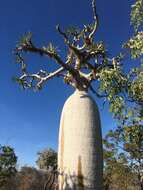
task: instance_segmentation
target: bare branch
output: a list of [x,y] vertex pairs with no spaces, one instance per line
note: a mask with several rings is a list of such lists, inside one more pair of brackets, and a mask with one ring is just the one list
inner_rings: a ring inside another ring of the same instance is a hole
[[68,37],[65,32],[62,31],[59,25],[57,25],[56,28],[59,33],[63,36],[67,44],[68,42],[69,44],[69,40]]
[[[27,35],[23,36],[15,51],[16,51],[16,55],[18,59],[18,61],[21,65],[22,76],[17,80],[23,87],[27,88],[31,88],[36,87],[40,89],[46,81],[57,76],[63,76],[65,83],[69,84],[75,88],[81,90],[87,90],[89,89],[94,92],[93,88],[91,86],[91,82],[99,78],[99,75],[102,69],[106,67],[110,67],[108,63],[105,65],[106,53],[105,48],[103,42],[95,43],[93,41],[93,36],[97,29],[98,23],[98,17],[96,11],[96,5],[95,0],[92,0],[93,17],[94,21],[93,25],[84,25],[84,29],[80,30],[74,27],[66,31],[62,30],[59,25],[56,26],[57,32],[64,38],[64,42],[68,49],[67,54],[65,62],[57,52],[56,48],[50,43],[47,47],[42,47],[40,48],[35,46],[35,45],[32,41],[32,34],[28,33]],[[44,71],[40,70],[40,72],[32,74],[28,74],[27,70],[26,65],[23,58],[23,53],[27,53],[25,52],[29,52],[37,54],[48,57],[54,60],[60,67],[60,68],[55,71],[51,73]]]
[[60,65],[65,69],[73,73],[74,71],[74,69],[63,61],[62,60],[58,54],[56,53],[52,53],[54,52],[49,51],[45,48],[38,48],[34,46],[30,47],[32,46],[26,46],[22,47],[16,49],[19,51],[22,51],[36,53],[40,55],[46,55],[51,58],[52,58]]
[[42,78],[42,76],[39,82],[37,84],[38,87],[40,87],[44,84],[43,83],[55,77],[56,76],[60,76],[60,72],[61,74],[65,69],[62,67],[53,72],[48,74],[47,76]]
[[93,12],[94,24],[93,29],[89,36],[89,39],[93,39],[93,36],[95,33],[99,24],[97,12],[96,14],[96,0],[92,0],[92,6]]
[[59,25],[57,25],[56,28],[59,33],[59,34],[63,36],[66,44],[68,45],[69,49],[73,51],[78,58],[80,55],[80,51],[78,50],[81,50],[77,48],[77,47],[70,43],[69,39],[68,38],[68,37],[65,32],[62,31]]
[[[56,76],[60,76],[60,75],[65,69],[62,67],[53,72],[49,73],[45,72],[47,71],[39,70],[41,71],[35,74],[31,74],[25,73],[17,80],[22,81],[23,81],[24,85],[23,87],[26,88],[32,88],[33,86],[33,80],[36,79],[34,80],[38,81],[36,85],[34,86],[38,89],[41,89],[44,83],[49,80]],[[29,83],[27,80],[28,78],[31,79]]]

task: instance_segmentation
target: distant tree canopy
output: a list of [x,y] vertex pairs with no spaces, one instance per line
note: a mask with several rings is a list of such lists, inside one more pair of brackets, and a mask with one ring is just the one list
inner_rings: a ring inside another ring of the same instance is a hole
[[16,168],[17,158],[15,154],[14,149],[9,146],[1,146],[0,144],[0,189],[6,182],[7,184],[7,180],[16,173]]
[[42,171],[32,167],[27,167],[25,166],[21,168],[20,171],[17,172],[16,175],[14,175],[10,178],[9,179],[0,189],[1,190],[55,190],[55,185],[56,187],[55,181],[57,182],[57,180],[54,181],[48,172]]
[[38,170],[36,168],[28,167],[22,167],[20,172],[18,173],[17,178],[18,179],[19,177],[19,180],[17,182],[17,190],[51,190],[49,189],[44,189],[44,184],[48,179],[49,175],[48,174]]
[[51,149],[46,149],[40,152],[38,152],[38,158],[36,162],[36,163],[39,168],[39,169],[43,169],[48,171],[51,170],[56,170],[57,168],[57,152],[50,148]]
[[[112,180],[113,177],[115,181],[115,176],[117,176],[117,173],[120,180],[118,183],[118,188],[122,189],[124,190],[126,185],[130,190],[130,188],[128,187],[135,185],[137,189],[137,186],[141,188],[141,190],[143,189],[143,183],[142,179],[143,173],[143,125],[136,125],[135,123],[135,125],[123,127],[119,127],[115,130],[110,130],[105,137],[103,141],[104,149],[104,163],[105,165],[104,170],[105,184],[109,186],[110,185],[115,183]],[[123,188],[120,187],[123,186]],[[117,187],[117,182],[116,185]]]

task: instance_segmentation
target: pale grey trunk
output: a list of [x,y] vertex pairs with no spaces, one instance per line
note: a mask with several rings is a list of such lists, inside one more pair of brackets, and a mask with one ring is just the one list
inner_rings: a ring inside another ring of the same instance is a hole
[[97,105],[87,92],[81,91],[76,90],[68,99],[65,104],[62,113],[60,126],[59,139],[58,162],[58,168],[60,173],[59,176],[59,190],[102,190],[102,176],[103,166],[102,143],[102,139],[101,132],[100,119]]

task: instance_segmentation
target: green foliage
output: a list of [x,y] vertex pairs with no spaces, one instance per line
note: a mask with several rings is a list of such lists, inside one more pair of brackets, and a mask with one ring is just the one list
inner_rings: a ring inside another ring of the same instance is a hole
[[[105,102],[109,101],[110,112],[114,113],[113,114],[113,117],[117,119],[119,122],[123,122],[123,123],[129,119],[129,117],[128,117],[132,111],[136,108],[138,109],[138,105],[142,103],[143,101],[143,67],[141,64],[137,67],[133,68],[131,64],[129,73],[124,72],[122,67],[120,63],[120,62],[124,63],[125,57],[121,55],[119,58],[120,61],[117,60],[115,63],[114,68],[108,68],[106,67],[101,70],[100,69],[99,78],[99,90],[100,94],[104,95],[105,97]],[[141,25],[143,21],[143,1],[141,0],[137,0],[133,6],[132,4],[131,18],[131,22],[133,25],[135,29],[135,34],[128,42],[127,41],[123,47],[127,49],[129,54],[130,54],[132,59],[137,59],[140,64],[143,53],[143,33],[142,31],[138,32],[139,26],[142,26]],[[139,118],[136,114],[136,116],[134,116],[134,120],[140,120],[143,118]],[[129,107],[125,105],[128,103]],[[133,102],[132,104],[129,102]]]
[[30,46],[31,46],[32,34],[33,33],[29,32],[25,34],[20,38],[20,39],[17,45],[17,48],[21,48],[23,45],[23,47],[27,45]]
[[139,32],[128,41],[124,46],[124,47],[128,48],[131,54],[131,57],[134,59],[138,58],[143,55],[143,32],[141,32],[143,31]]
[[[136,174],[132,173],[130,166],[128,164],[126,157],[124,153],[120,153],[118,152],[118,148],[115,144],[110,141],[110,142],[106,139],[105,138],[103,143],[104,151],[104,173],[103,177],[104,181],[104,190],[114,189],[119,190],[129,190],[133,188],[130,188],[134,186],[133,182],[137,179],[135,179],[135,175]],[[117,134],[113,134],[113,131],[109,131],[108,135],[117,136]],[[133,189],[135,189],[134,187]]]
[[16,173],[16,168],[17,158],[15,154],[14,149],[9,146],[0,146],[0,187],[4,185],[6,182],[8,178],[9,178]]
[[137,102],[143,102],[143,65],[141,65],[141,66],[137,68],[133,68],[128,75],[129,80],[128,91],[129,97],[133,100]]
[[[115,184],[122,189],[130,189],[129,186],[133,186],[133,184],[138,184],[138,186],[142,186],[141,178],[143,174],[143,125],[138,122],[135,123],[133,119],[132,123],[130,120],[130,125],[122,127],[119,127],[115,130],[110,130],[105,137],[103,141],[104,153],[104,172],[105,184],[114,184],[113,179],[115,180]],[[129,184],[128,180],[133,183]],[[118,178],[120,178],[120,181],[118,181]],[[129,188],[125,188],[126,185]]]
[[134,26],[135,34],[125,45],[126,48],[128,48],[131,54],[132,59],[141,58],[139,57],[143,55],[143,31],[139,31],[139,28],[142,28],[143,24],[143,0],[136,0],[136,2],[132,5],[131,9],[132,7],[131,14],[131,24]]
[[75,36],[77,38],[79,38],[80,30],[78,27],[70,26],[65,30],[65,33],[70,39],[74,37]]
[[123,95],[123,94],[126,90],[127,84],[127,78],[119,68],[112,69],[106,68],[102,70],[101,69],[100,76],[100,83],[99,92],[103,94],[105,94],[106,100],[107,101],[109,102],[110,110],[113,114],[114,118],[119,119],[123,118],[125,110],[125,101]]
[[52,43],[49,43],[47,47],[43,47],[43,50],[49,52],[53,54],[56,54],[57,52],[57,48],[55,47],[54,46]]
[[143,0],[136,0],[136,2],[132,5],[131,16],[131,22],[134,26],[134,28],[135,32],[137,32],[139,28],[140,25],[143,24]]
[[38,156],[39,156],[36,162],[36,163],[40,169],[49,170],[56,170],[57,168],[57,152],[50,148],[51,149],[46,149],[40,152],[38,152]]

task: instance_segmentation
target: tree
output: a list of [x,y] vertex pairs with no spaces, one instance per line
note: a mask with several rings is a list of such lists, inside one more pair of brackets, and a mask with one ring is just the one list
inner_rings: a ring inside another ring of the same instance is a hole
[[22,190],[34,190],[43,189],[44,183],[44,181],[47,176],[46,174],[44,177],[43,173],[34,168],[30,167],[22,167],[20,171],[17,176],[19,178],[19,182],[18,183],[17,189]]
[[[106,149],[105,153],[110,155],[114,154],[117,156],[118,151],[122,152],[129,166],[131,171],[137,176],[141,189],[143,189],[142,177],[143,175],[143,164],[142,166],[143,158],[143,127],[142,123],[143,117],[143,65],[141,65],[143,52],[143,32],[138,30],[142,29],[143,15],[143,0],[138,0],[132,5],[131,16],[131,22],[134,27],[134,34],[132,38],[126,43],[125,43],[124,47],[128,49],[132,59],[139,61],[139,66],[135,68],[131,68],[130,72],[126,75],[127,77],[127,84],[126,88],[122,88],[122,91],[119,91],[118,101],[113,102],[112,95],[110,101],[109,99],[110,105],[110,111],[114,113],[114,117],[119,121],[118,126],[116,130],[111,130],[106,136],[105,144],[107,149],[109,145],[110,151]],[[118,91],[118,85],[115,91],[113,89],[113,97]],[[122,93],[124,92],[127,96],[123,98]],[[104,85],[104,91],[106,89]],[[113,83],[113,81],[110,82]]]
[[[119,160],[118,158],[122,159],[122,160],[128,169],[129,173],[132,173],[137,177],[139,186],[140,186],[142,190],[142,186],[143,164],[143,127],[142,125],[138,126],[139,125],[132,125],[134,126],[119,127],[115,130],[110,130],[105,137],[104,142],[105,152],[105,160],[106,164],[105,165],[105,169],[107,169],[108,167],[108,171],[111,166],[113,166],[113,167],[111,171],[112,173],[113,168],[117,168],[116,164],[115,166],[114,164]],[[123,169],[122,168],[121,173],[122,171],[122,177],[125,173]]]
[[136,0],[136,2],[132,5],[131,18],[131,22],[134,26],[134,31],[137,32],[138,32],[139,27],[143,24],[143,1],[141,0]]
[[[143,189],[142,179],[143,165],[142,167],[143,149],[143,127],[142,123],[143,117],[143,67],[142,63],[143,47],[143,32],[141,31],[142,27],[143,19],[143,0],[138,0],[132,5],[131,16],[131,23],[134,27],[134,32],[133,37],[129,38],[131,39],[122,46],[127,49],[127,55],[131,55],[131,59],[135,60],[140,63],[138,67],[130,69],[129,73],[124,75],[125,76],[124,80],[120,79],[120,78],[115,71],[112,76],[104,73],[103,80],[100,85],[101,91],[108,91],[109,96],[106,98],[109,100],[110,110],[118,122],[118,126],[115,131],[111,131],[107,134],[106,138],[108,138],[104,141],[105,149],[105,161],[107,168],[105,167],[106,172],[110,174],[107,178],[108,184],[109,184],[111,180],[110,175],[111,177],[111,172],[113,168],[118,165],[113,163],[117,160],[117,151],[123,151],[122,154],[125,158],[131,171],[137,176],[140,184],[141,189]],[[106,158],[110,157],[109,160]]]
[[[104,102],[109,102],[110,110],[113,114],[115,118],[123,120],[128,111],[125,106],[126,103],[130,101],[136,101],[143,102],[143,67],[140,63],[137,68],[132,68],[130,72],[126,73],[124,70],[124,61],[131,52],[131,58],[140,60],[143,53],[143,32],[139,31],[143,16],[142,15],[142,10],[143,5],[142,0],[137,0],[135,4],[132,6],[131,17],[131,21],[134,26],[135,30],[133,37],[123,44],[123,47],[119,55],[110,57],[107,53],[107,50],[105,46],[103,41],[95,42],[94,36],[97,31],[98,26],[99,22],[98,16],[96,11],[96,7],[95,0],[92,0],[93,16],[93,23],[88,25],[84,25],[84,28],[80,29],[76,27],[71,27],[63,31],[58,24],[56,28],[59,33],[63,38],[65,44],[67,48],[67,52],[65,60],[59,55],[58,50],[51,42],[46,46],[40,48],[35,45],[32,39],[32,33],[28,33],[22,37],[20,41],[17,45],[14,52],[15,52],[16,58],[17,63],[21,65],[21,75],[14,79],[25,89],[41,89],[46,82],[51,79],[55,77],[62,77],[65,83],[72,86],[77,89],[82,90],[90,90],[98,96],[96,97],[104,98]],[[27,52],[40,55],[53,60],[60,66],[57,70],[50,73],[45,70],[41,70],[37,73],[29,73],[27,66],[24,59],[24,54],[29,53]],[[92,82],[96,81],[96,85],[94,89],[92,86]]]
[[[17,63],[21,65],[21,71],[22,75],[15,80],[25,89],[32,88],[41,89],[44,84],[50,79],[54,77],[63,77],[65,83],[70,85],[77,89],[82,90],[86,90],[90,89],[93,93],[94,91],[98,96],[98,93],[92,88],[91,83],[95,80],[100,79],[102,71],[109,69],[114,70],[118,69],[119,60],[119,56],[117,62],[116,58],[112,59],[108,59],[107,56],[106,49],[103,42],[94,42],[94,34],[96,33],[98,26],[98,17],[96,11],[95,0],[92,1],[93,15],[93,23],[88,25],[84,25],[84,28],[80,29],[75,27],[71,27],[63,31],[58,24],[56,29],[63,38],[64,39],[64,43],[67,47],[66,61],[63,60],[59,54],[57,48],[55,48],[51,42],[46,47],[44,46],[40,48],[35,46],[32,39],[32,33],[29,33],[23,36],[20,41],[17,45],[15,51],[16,59]],[[51,73],[41,70],[37,73],[32,74],[28,73],[27,65],[23,57],[23,54],[28,52],[38,54],[49,58],[54,60],[60,67],[55,71]],[[91,63],[94,62],[94,64]]]
[[[111,142],[106,139],[103,140],[104,154],[104,190],[110,190],[113,188],[114,190],[117,189],[117,190],[122,189],[124,190],[127,189],[127,183],[129,187],[130,185],[130,175],[131,173],[127,164],[127,161],[124,154],[118,154],[118,148]],[[119,179],[121,180],[118,180]]]
[[125,160],[120,159],[120,157],[116,157],[116,159],[110,159],[110,161],[104,158],[104,165],[105,163],[104,170],[104,190],[128,190],[132,189],[133,190],[138,189],[138,186],[133,183],[136,182],[136,176],[132,172],[130,168]]
[[48,190],[49,187],[49,189],[52,188],[54,185],[54,188],[57,184],[57,173],[58,175],[57,168],[57,152],[54,150],[50,148],[48,149],[44,149],[43,151],[39,152],[38,153],[38,158],[36,162],[36,163],[40,170],[41,169],[47,172],[48,176],[46,181],[45,179],[44,187],[44,190]]
[[57,152],[50,148],[51,149],[46,149],[40,152],[38,152],[38,158],[36,162],[37,166],[38,164],[39,169],[43,169],[48,171],[49,170],[56,170],[57,168]]
[[0,187],[1,187],[7,183],[8,179],[12,176],[16,174],[16,168],[17,158],[16,156],[13,148],[9,146],[1,146],[0,144]]
[[[134,27],[133,36],[123,44],[121,52],[116,56],[109,56],[103,42],[95,42],[94,36],[97,31],[99,21],[96,9],[95,0],[92,1],[93,15],[93,23],[89,25],[84,25],[84,28],[81,29],[74,27],[63,31],[59,25],[56,28],[59,33],[63,38],[67,49],[66,59],[62,59],[57,50],[51,42],[46,47],[44,46],[40,48],[33,43],[31,32],[22,37],[15,50],[15,52],[17,63],[21,65],[21,75],[15,79],[24,89],[32,88],[33,89],[41,89],[48,80],[57,77],[63,77],[65,83],[70,85],[79,90],[90,90],[98,96],[96,97],[104,98],[104,101],[109,103],[110,110],[113,114],[114,118],[118,120],[118,125],[124,129],[120,129],[122,142],[126,147],[126,151],[130,155],[130,159],[139,158],[138,165],[140,161],[140,152],[134,150],[142,146],[142,139],[138,140],[139,132],[142,127],[143,111],[142,107],[143,105],[143,65],[141,64],[141,60],[143,53],[143,33],[142,29],[143,15],[143,0],[136,0],[132,6],[131,15],[131,22]],[[28,52],[38,54],[54,60],[60,67],[51,73],[45,70],[41,70],[37,73],[29,73],[24,58],[24,54]],[[125,67],[124,62],[127,57],[138,62],[138,66],[135,68],[131,67],[128,73],[124,70]],[[97,85],[94,89],[91,82],[96,81]],[[133,144],[135,144],[135,149],[131,148]],[[126,140],[122,139],[125,134]],[[138,178],[141,178],[140,173]],[[134,137],[134,133],[135,135],[137,138]]]
[[[22,167],[20,171],[13,177],[13,181],[12,181],[11,185],[14,183],[14,185],[13,186],[9,186],[11,188],[2,189],[5,190],[49,190],[54,189],[54,185],[51,186],[51,188],[49,188],[51,184],[51,181],[49,181],[50,176],[47,172],[39,170],[36,170],[38,169],[32,167],[28,167],[24,166],[25,167]],[[45,182],[46,184],[48,180],[48,184],[46,189],[45,187]]]
[[55,190],[56,184],[54,180],[53,182],[53,175],[52,177],[50,173],[46,172],[48,171],[39,170],[33,167],[30,167],[24,166],[14,175],[10,178],[6,184],[0,188],[2,190]]

